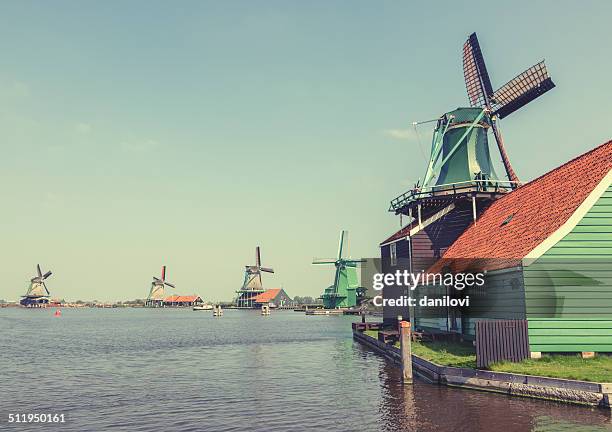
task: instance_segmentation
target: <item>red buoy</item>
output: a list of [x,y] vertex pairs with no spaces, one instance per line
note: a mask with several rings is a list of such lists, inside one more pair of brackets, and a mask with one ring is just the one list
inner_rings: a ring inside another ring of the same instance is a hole
[[54,316],[58,317],[61,316],[61,310],[57,309],[56,310],[54,314]]

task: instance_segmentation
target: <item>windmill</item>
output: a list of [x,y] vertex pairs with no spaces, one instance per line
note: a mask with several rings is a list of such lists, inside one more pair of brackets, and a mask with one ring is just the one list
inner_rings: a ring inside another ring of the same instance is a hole
[[317,265],[329,265],[333,264],[336,268],[333,285],[327,288],[321,296],[325,309],[333,309],[345,307],[353,307],[359,304],[365,294],[365,290],[358,285],[357,268],[359,263],[365,262],[365,259],[359,259],[343,258],[343,254],[348,254],[349,247],[348,236],[348,231],[343,230],[340,235],[337,258],[319,259],[314,258],[312,264]]
[[[520,186],[520,182],[510,163],[499,126],[499,120],[506,117],[556,86],[549,76],[544,60],[529,68],[494,91],[484,60],[477,36],[473,32],[463,46],[463,63],[464,77],[470,107],[461,107],[446,113],[436,120],[432,141],[430,158],[422,186],[409,191],[393,200],[389,210],[398,214],[407,214],[415,208],[414,204],[424,199],[435,197],[467,195],[472,197],[481,192],[492,192],[487,199],[493,199]],[[507,179],[499,178],[495,172],[491,158],[488,140],[488,131],[492,131],[504,168]]]
[[[434,123],[430,154],[422,184],[418,185],[392,200],[388,211],[400,216],[401,228],[381,245],[381,265],[384,273],[406,270],[412,273],[427,271],[472,224],[478,224],[478,218],[496,200],[520,187],[520,182],[510,163],[500,129],[499,122],[555,87],[544,62],[540,61],[495,90],[491,82],[477,36],[473,32],[463,45],[462,56],[464,77],[468,100],[467,106],[457,108],[433,120],[414,124]],[[398,316],[408,317],[419,312],[406,306],[385,306],[384,311],[384,323],[396,326]],[[392,298],[407,294],[402,286],[386,286],[383,290],[383,297]],[[497,176],[491,157],[492,152],[500,155],[505,175]],[[453,323],[460,322],[455,310],[448,318]],[[498,146],[489,146],[490,135]],[[408,216],[408,224],[403,224],[403,216]]]
[[52,271],[48,271],[43,274],[39,263],[35,269],[37,270],[37,275],[30,279],[30,285],[27,292],[21,299],[20,304],[27,307],[45,307],[49,302],[49,297],[50,293],[44,281],[52,275]]
[[259,294],[265,292],[263,287],[261,274],[262,272],[271,273],[275,271],[271,268],[262,267],[261,262],[261,258],[260,247],[257,245],[255,257],[256,265],[249,265],[245,266],[245,271],[243,284],[240,290],[236,291],[238,295],[236,302],[236,306],[241,307],[255,307],[255,297]]
[[176,286],[166,281],[166,266],[164,265],[161,270],[161,276],[160,278],[153,276],[153,280],[151,284],[150,292],[148,296],[145,305],[151,307],[156,307],[163,306],[165,295],[165,287],[175,288]]

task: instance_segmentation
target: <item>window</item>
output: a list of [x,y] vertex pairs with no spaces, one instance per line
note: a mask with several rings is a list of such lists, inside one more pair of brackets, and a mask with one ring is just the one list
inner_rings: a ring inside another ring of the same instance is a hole
[[397,251],[396,247],[397,243],[391,243],[390,246],[390,265],[392,266],[396,266],[397,264]]

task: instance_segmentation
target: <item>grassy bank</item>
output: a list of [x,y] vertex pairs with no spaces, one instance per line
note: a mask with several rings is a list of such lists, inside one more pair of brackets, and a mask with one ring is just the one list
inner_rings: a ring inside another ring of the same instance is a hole
[[[592,359],[583,359],[578,355],[544,355],[541,359],[535,360],[528,359],[518,363],[503,362],[491,365],[489,369],[495,371],[533,375],[598,382],[612,382],[612,356],[599,355]],[[470,344],[446,342],[412,342],[412,351],[415,355],[438,364],[447,366],[476,368],[476,356],[474,347]],[[377,331],[366,331],[365,333],[374,338],[378,336]]]
[[[476,368],[476,358],[474,349],[471,344],[463,344],[439,341],[433,341],[431,342],[412,342],[412,350],[413,354],[432,362],[442,365],[457,367],[461,367]],[[365,334],[377,339],[378,335],[378,331],[366,331]],[[395,345],[399,348],[399,342]]]
[[490,369],[494,371],[518,373],[523,374],[544,376],[557,378],[572,379],[596,382],[612,382],[612,357],[607,355],[599,355],[592,359],[583,359],[578,355],[544,355],[541,359],[535,360],[530,359],[517,363],[504,362],[491,365]]

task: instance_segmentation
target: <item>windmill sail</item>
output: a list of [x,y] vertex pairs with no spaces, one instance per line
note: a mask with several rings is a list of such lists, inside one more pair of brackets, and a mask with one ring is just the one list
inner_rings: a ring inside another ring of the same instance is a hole
[[465,82],[467,91],[471,106],[476,107],[480,107],[488,105],[489,99],[493,93],[492,85],[488,74],[480,46],[476,34],[473,32],[463,46],[463,65]]
[[543,60],[520,74],[511,80],[496,91],[493,96],[493,103],[494,115],[503,118],[555,87],[555,86],[548,74],[546,66]]
[[555,86],[549,76],[545,65],[543,61],[533,66],[514,78],[494,92],[486,67],[483,55],[476,34],[472,33],[463,46],[463,61],[464,75],[468,97],[472,107],[481,107],[487,111],[487,116],[491,118],[491,127],[509,180],[516,184],[519,180],[512,167],[505,148],[503,138],[496,122],[497,118],[501,119],[514,112],[543,94]]

